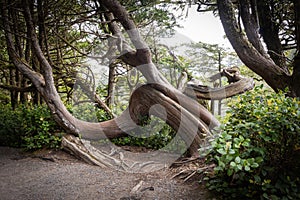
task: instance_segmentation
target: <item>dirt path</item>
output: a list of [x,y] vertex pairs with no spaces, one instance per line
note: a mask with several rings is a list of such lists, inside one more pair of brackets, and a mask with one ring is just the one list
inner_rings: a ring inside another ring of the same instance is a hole
[[25,155],[17,149],[4,147],[0,147],[0,200],[56,200],[60,199],[65,200],[73,200],[77,199],[90,200],[95,199],[102,200],[157,200],[187,200],[210,199],[206,190],[195,182],[184,183],[181,180],[172,178],[174,174],[171,170],[166,169],[146,174],[136,174],[126,173],[114,170],[104,169],[84,163],[61,151],[48,153],[43,155],[39,154],[33,157]]

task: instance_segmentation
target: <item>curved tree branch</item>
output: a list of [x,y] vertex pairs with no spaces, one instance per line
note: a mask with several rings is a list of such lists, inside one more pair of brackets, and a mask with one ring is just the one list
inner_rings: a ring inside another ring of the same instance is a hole
[[34,86],[32,85],[31,85],[27,87],[23,87],[23,88],[15,86],[9,85],[1,85],[0,83],[0,88],[11,91],[22,92],[34,92],[36,90]]

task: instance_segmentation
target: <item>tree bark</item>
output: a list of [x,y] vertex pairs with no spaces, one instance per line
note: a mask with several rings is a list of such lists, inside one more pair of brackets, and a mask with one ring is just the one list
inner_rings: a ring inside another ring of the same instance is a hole
[[265,51],[260,39],[259,30],[257,11],[257,5],[256,1],[251,0],[251,8],[249,5],[249,0],[240,0],[240,8],[241,16],[245,30],[247,36],[250,42],[254,47],[257,51],[265,57],[268,58],[269,56]]
[[115,88],[115,66],[112,64],[110,64],[109,67],[109,72],[108,83],[107,98],[107,102],[106,100],[108,107],[109,107],[113,105],[114,104]]

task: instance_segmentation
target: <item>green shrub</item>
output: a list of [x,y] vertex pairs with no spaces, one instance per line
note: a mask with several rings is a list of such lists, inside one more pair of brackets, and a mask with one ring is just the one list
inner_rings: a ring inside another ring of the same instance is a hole
[[[138,129],[132,131],[129,136],[128,136],[121,138],[112,139],[112,142],[117,145],[122,146],[126,145],[128,146],[132,146],[145,147],[151,149],[157,150],[165,147],[169,144],[176,134],[176,132],[168,125],[164,122],[157,118],[153,117],[152,118],[152,119],[146,122],[145,122],[144,126],[137,128]],[[182,141],[176,141],[174,145],[170,145],[168,150],[169,151],[174,151],[178,152],[178,150],[184,149],[185,145],[186,144]]]
[[0,110],[1,108],[0,117],[0,145],[3,146],[20,147],[22,142],[21,134],[22,126],[22,120],[21,115],[19,111],[14,111],[12,110],[10,105],[4,105],[0,104]]
[[207,185],[209,189],[219,192],[226,199],[240,198],[247,199],[300,199],[299,163],[300,131],[300,103],[299,99],[286,97],[283,92],[277,93],[279,94],[267,92],[260,87],[256,87],[253,91],[248,92],[236,98],[231,104],[227,116],[225,124],[219,130],[219,137],[213,142],[211,151],[208,157],[208,161],[215,163],[214,173],[209,176]]
[[62,131],[61,129],[55,122],[52,118],[48,107],[44,106],[36,106],[32,108],[22,107],[22,116],[23,124],[22,122],[23,135],[22,137],[23,141],[22,146],[27,150],[34,150],[44,148],[59,148],[61,143]]
[[62,131],[57,125],[52,118],[50,112],[46,106],[37,106],[31,107],[21,106],[14,110],[11,109],[10,105],[1,105],[0,124],[0,145],[7,146],[17,147],[21,147],[27,150],[34,150],[44,148],[59,148],[61,141]]

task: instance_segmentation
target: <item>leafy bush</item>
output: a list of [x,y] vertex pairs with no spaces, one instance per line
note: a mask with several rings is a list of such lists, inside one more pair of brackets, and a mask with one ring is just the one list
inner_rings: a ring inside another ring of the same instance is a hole
[[22,128],[24,132],[22,137],[23,141],[22,146],[27,150],[32,150],[44,148],[58,148],[60,147],[62,132],[61,128],[58,126],[52,118],[49,109],[45,106],[36,106],[32,109],[25,107],[21,107],[22,113]]
[[22,142],[21,134],[19,134],[23,131],[19,131],[22,129],[22,119],[19,111],[14,111],[12,110],[10,105],[4,105],[0,104],[0,110],[1,108],[0,117],[0,145],[3,146],[20,147],[20,146]]
[[213,142],[212,149],[208,157],[208,161],[216,164],[214,172],[209,178],[207,185],[209,189],[219,192],[226,199],[240,198],[255,199],[300,199],[299,163],[300,131],[300,103],[299,99],[286,97],[283,92],[277,93],[266,92],[261,86],[239,97],[231,103],[227,116],[225,124],[220,128],[219,137]]
[[41,106],[29,107],[23,106],[19,107],[15,110],[11,109],[10,105],[1,105],[2,112],[0,115],[0,128],[0,145],[18,147],[22,147],[26,150],[33,150],[43,148],[59,148],[60,146],[62,131],[56,124],[52,118],[48,109],[46,106]]
[[[176,134],[176,132],[168,125],[164,122],[157,118],[153,117],[152,119],[146,122],[145,122],[144,126],[140,127],[135,130],[132,131],[129,136],[128,136],[121,138],[112,139],[112,142],[117,145],[122,146],[126,145],[131,146],[145,147],[151,149],[157,150],[163,148],[167,145],[169,144]],[[173,151],[177,151],[181,149],[184,149],[185,145],[183,141],[176,141],[176,147],[175,147],[171,145],[170,146],[168,150]]]

